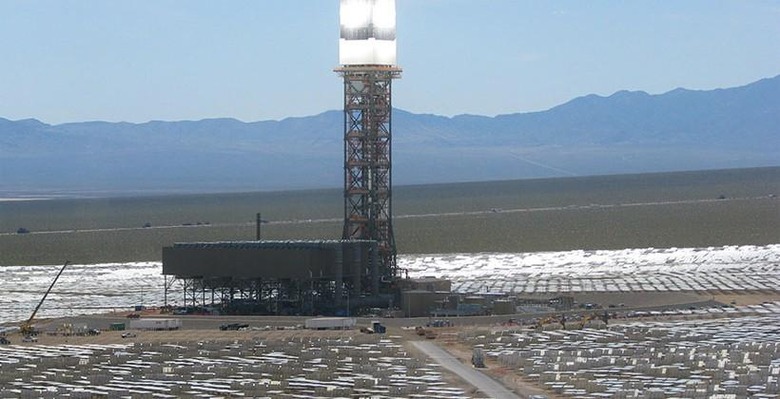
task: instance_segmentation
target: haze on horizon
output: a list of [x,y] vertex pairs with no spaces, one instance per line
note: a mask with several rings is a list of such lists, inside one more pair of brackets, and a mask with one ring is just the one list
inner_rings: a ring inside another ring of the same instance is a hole
[[[197,120],[222,116],[251,121],[310,115],[341,107],[341,81],[332,71],[338,60],[338,1],[296,0],[277,2],[243,0],[221,3],[202,0],[166,0],[151,2],[80,0],[6,0],[0,3],[0,48],[4,61],[0,66],[0,117],[11,119],[35,118],[53,124],[94,120],[140,122],[152,120]],[[561,1],[539,2],[512,0],[398,0],[399,62],[406,72],[395,87],[394,106],[416,113],[490,115],[545,110],[582,95],[609,95],[620,90],[643,90],[655,95],[680,87],[703,90],[739,86],[780,73],[780,3],[770,0],[658,2]]]

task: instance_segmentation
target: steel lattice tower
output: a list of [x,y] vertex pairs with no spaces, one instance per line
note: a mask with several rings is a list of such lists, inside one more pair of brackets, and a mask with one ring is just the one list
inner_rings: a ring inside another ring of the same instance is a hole
[[343,239],[375,240],[378,244],[378,256],[382,275],[386,277],[396,277],[396,249],[392,221],[392,80],[399,77],[401,72],[400,68],[388,66],[350,66],[337,69],[344,82],[344,218]]
[[343,78],[344,86],[344,220],[343,239],[373,240],[377,242],[377,254],[381,278],[397,277],[396,250],[392,221],[392,81],[401,76],[401,69],[396,66],[396,21],[395,0],[340,0],[340,16],[339,67],[335,70]]

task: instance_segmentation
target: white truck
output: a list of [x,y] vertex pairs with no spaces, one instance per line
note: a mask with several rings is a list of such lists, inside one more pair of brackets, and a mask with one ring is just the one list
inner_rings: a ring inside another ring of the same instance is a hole
[[307,319],[305,322],[305,328],[318,330],[333,329],[340,330],[353,328],[356,324],[356,318],[338,317],[322,317],[318,318]]
[[139,330],[175,330],[181,328],[181,320],[172,318],[141,318],[130,320],[129,328]]

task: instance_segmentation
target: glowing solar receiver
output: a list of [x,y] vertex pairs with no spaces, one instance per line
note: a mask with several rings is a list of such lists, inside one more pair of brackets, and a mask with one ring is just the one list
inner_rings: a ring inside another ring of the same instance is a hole
[[340,7],[340,26],[339,59],[341,65],[396,65],[396,21],[395,0],[341,0]]

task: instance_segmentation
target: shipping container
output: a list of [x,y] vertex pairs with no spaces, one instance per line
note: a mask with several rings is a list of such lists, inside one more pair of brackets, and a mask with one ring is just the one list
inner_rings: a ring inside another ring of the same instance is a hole
[[325,317],[323,318],[319,318],[307,319],[305,322],[305,328],[308,329],[348,329],[354,327],[356,324],[356,318],[336,317]]
[[135,319],[130,321],[130,329],[147,330],[175,330],[181,328],[181,319],[146,318],[142,318],[140,319]]

